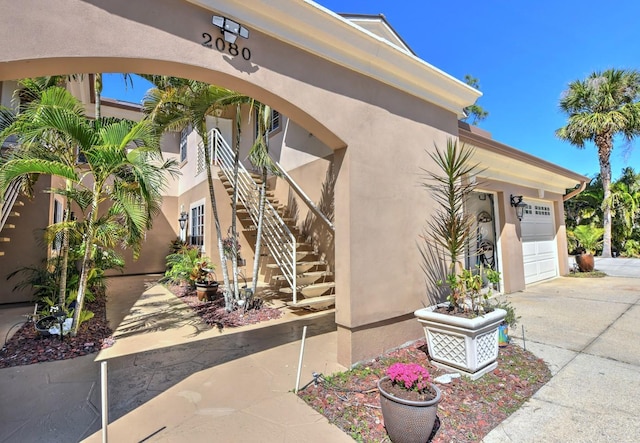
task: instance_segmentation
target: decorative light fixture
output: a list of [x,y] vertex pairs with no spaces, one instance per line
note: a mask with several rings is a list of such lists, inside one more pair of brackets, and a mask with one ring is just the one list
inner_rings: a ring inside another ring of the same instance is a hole
[[524,213],[524,210],[527,205],[526,203],[522,201],[524,196],[520,195],[518,196],[510,195],[510,205],[516,209],[516,214],[519,221],[521,221],[523,217]]
[[238,23],[225,17],[217,16],[213,16],[212,20],[212,24],[220,28],[223,35],[225,41],[232,44],[236,42],[238,36],[247,39],[249,38],[249,30],[245,28]]
[[179,220],[179,223],[181,231],[185,229],[186,223],[188,219],[188,214],[184,211],[182,211],[178,220]]

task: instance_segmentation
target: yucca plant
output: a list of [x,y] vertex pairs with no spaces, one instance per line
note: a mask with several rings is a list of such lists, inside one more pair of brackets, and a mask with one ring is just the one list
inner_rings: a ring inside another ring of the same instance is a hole
[[478,185],[472,178],[480,172],[478,165],[471,162],[475,149],[448,138],[446,149],[442,151],[436,144],[435,152],[429,154],[434,161],[438,169],[434,171],[425,170],[427,180],[423,183],[437,204],[427,224],[432,236],[426,239],[427,247],[432,247],[436,250],[443,249],[445,254],[441,258],[447,262],[448,272],[446,283],[450,290],[447,299],[455,310],[460,311],[471,309],[476,313],[481,307],[481,296],[482,276],[464,269],[461,260],[473,232],[472,230],[474,219],[473,215],[464,211],[465,202],[468,196]]

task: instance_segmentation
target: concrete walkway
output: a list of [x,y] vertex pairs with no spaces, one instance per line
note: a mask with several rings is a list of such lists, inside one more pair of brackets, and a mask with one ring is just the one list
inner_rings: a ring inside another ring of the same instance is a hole
[[[121,277],[113,280],[110,289],[109,318],[119,322],[116,344],[97,357],[108,361],[110,401],[109,440],[119,442],[215,442],[348,442],[352,440],[293,395],[302,327],[309,324],[301,384],[311,381],[311,371],[327,374],[344,369],[336,363],[336,333],[332,312],[306,319],[292,317],[230,332],[207,329],[162,288],[141,277]],[[608,277],[600,279],[560,278],[529,287],[526,291],[508,296],[520,315],[525,341],[519,325],[515,340],[548,362],[554,377],[528,403],[485,437],[484,442],[636,442],[640,433],[640,322],[640,287],[638,279]],[[99,364],[94,355],[69,360],[0,370],[0,442],[101,442],[100,423]]]
[[525,347],[549,363],[553,378],[543,387],[520,409],[485,437],[484,443],[524,442],[636,442],[640,440],[640,328],[640,279],[608,277],[596,279],[583,279],[566,277],[530,286],[526,291],[508,296],[521,318],[516,333],[518,344],[523,345],[521,326],[524,326]]
[[150,286],[153,281],[140,277],[121,277],[110,280],[109,319],[119,321],[115,345],[99,354],[75,359],[0,370],[0,442],[102,442],[100,427],[100,360],[108,361],[110,427],[109,440],[117,442],[164,441],[169,442],[250,441],[273,442],[348,442],[352,440],[293,394],[303,326],[308,326],[301,385],[312,380],[312,371],[330,373],[345,369],[336,363],[336,331],[333,312],[301,318],[291,315],[256,326],[222,331],[206,327],[161,286]]

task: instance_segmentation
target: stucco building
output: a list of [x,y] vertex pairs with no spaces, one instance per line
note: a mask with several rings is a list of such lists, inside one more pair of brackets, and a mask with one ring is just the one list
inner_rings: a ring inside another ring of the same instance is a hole
[[[503,274],[502,291],[515,292],[536,281],[568,273],[563,201],[587,182],[587,178],[497,142],[488,133],[460,122],[465,107],[474,103],[481,93],[417,57],[382,17],[359,16],[342,17],[310,1],[274,0],[269,2],[198,0],[141,0],[127,3],[108,1],[54,0],[47,2],[1,0],[0,25],[7,35],[0,50],[1,102],[6,103],[13,79],[43,75],[102,72],[133,72],[179,76],[215,84],[244,93],[277,110],[270,138],[271,155],[332,223],[334,231],[315,214],[286,180],[271,178],[274,197],[289,208],[290,221],[309,237],[318,261],[325,261],[334,283],[327,293],[335,295],[339,361],[347,366],[422,335],[412,311],[429,303],[426,278],[421,268],[422,257],[416,245],[434,205],[431,198],[419,184],[421,171],[434,168],[427,152],[453,138],[476,147],[474,160],[482,166],[478,191],[467,209],[477,215],[478,240],[469,250],[491,243],[493,253],[482,257]],[[188,132],[167,137],[162,147],[167,155],[182,159],[182,176],[172,184],[138,261],[128,265],[126,273],[162,272],[169,241],[181,234],[178,219],[183,211],[189,215],[187,236],[199,237],[205,251],[214,258],[216,254],[205,180],[198,154],[198,139]],[[32,233],[55,219],[55,202],[53,196],[41,194],[21,208],[19,220],[6,222],[15,227],[0,234],[11,240],[2,244],[0,278],[21,265],[32,264],[45,254]],[[211,125],[229,142],[233,136],[233,114],[226,112],[212,119]],[[215,178],[224,228],[230,223],[230,207],[223,179]],[[25,299],[5,283],[0,292],[0,304]],[[511,205],[511,196],[522,196],[527,206],[520,221]],[[252,259],[250,236],[245,236],[242,249],[249,273]],[[90,91],[75,90],[77,95],[90,104]],[[124,115],[131,111],[110,103],[103,104]],[[252,138],[243,137],[242,154],[246,153]],[[221,19],[231,19],[229,27],[218,28]],[[479,259],[470,253],[469,267]]]

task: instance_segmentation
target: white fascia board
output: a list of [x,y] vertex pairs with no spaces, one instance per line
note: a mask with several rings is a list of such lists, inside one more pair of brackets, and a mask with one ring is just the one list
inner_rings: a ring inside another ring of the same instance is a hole
[[552,193],[565,194],[567,189],[573,188],[580,182],[574,178],[565,176],[531,164],[526,162],[507,157],[475,147],[473,161],[478,163],[479,169],[485,169],[477,175],[481,179],[483,178],[500,181],[520,186],[536,189],[541,189]]
[[464,108],[473,104],[482,94],[477,90],[415,56],[409,54],[382,38],[352,23],[331,11],[309,0],[187,0],[194,4],[238,21],[245,27],[254,29],[330,61],[384,83],[446,109],[462,117]]

